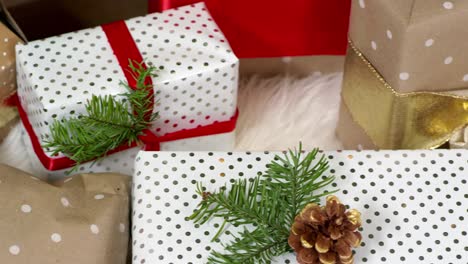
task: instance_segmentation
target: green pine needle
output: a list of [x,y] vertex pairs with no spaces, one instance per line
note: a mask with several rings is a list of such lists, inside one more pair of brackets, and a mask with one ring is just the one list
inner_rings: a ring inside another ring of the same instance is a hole
[[155,67],[150,67],[146,68],[140,63],[130,61],[129,63],[132,74],[136,81],[136,89],[134,90],[126,83],[121,82],[121,85],[127,88],[128,92],[122,95],[124,99],[120,100],[112,96],[97,96],[93,95],[91,99],[87,101],[86,108],[86,114],[76,117],[60,120],[55,120],[50,127],[50,137],[44,141],[43,147],[51,151],[53,156],[62,153],[77,163],[76,169],[80,163],[98,159],[103,157],[110,151],[124,144],[130,145],[135,142],[138,142],[138,136],[142,135],[143,131],[158,117],[158,113],[152,113],[153,109],[151,107],[155,95],[150,93],[152,86],[145,84],[145,79],[154,75]]
[[272,258],[291,251],[287,241],[289,236],[290,228],[296,215],[309,203],[313,202],[318,203],[321,197],[333,193],[325,191],[316,193],[334,181],[334,177],[323,176],[328,169],[328,162],[324,156],[317,158],[318,148],[302,157],[302,145],[298,150],[290,151],[282,157],[277,155],[271,163],[267,166],[267,170],[264,174],[252,179],[238,179],[230,186],[221,187],[215,194],[207,193],[205,187],[198,182],[197,193],[204,198],[199,206],[189,218],[197,224],[205,224],[213,218],[222,218],[225,222],[219,229],[213,240],[221,241],[227,224],[238,226],[244,226],[244,230],[236,236],[232,236],[230,244],[223,243],[226,254],[213,251],[208,259],[208,263],[271,263]]

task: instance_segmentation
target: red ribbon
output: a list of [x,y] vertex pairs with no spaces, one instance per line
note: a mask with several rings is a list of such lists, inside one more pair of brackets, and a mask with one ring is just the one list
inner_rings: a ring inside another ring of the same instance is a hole
[[18,102],[17,94],[15,91],[14,93],[7,97],[3,102],[4,105],[7,106],[12,107],[16,107],[17,102]]
[[[124,21],[103,25],[102,27],[107,37],[109,42],[131,88],[135,88],[136,82],[129,68],[129,60],[134,61],[142,62],[143,59]],[[238,116],[238,111],[230,120],[221,122],[215,122],[211,125],[201,126],[191,129],[184,129],[176,132],[168,133],[163,136],[158,137],[148,129],[144,130],[144,134],[138,138],[145,144],[144,150],[152,151],[158,151],[160,147],[160,142],[165,142],[183,139],[213,135],[232,132],[235,128]],[[17,104],[20,117],[29,136],[34,150],[37,156],[43,165],[47,170],[52,171],[70,168],[76,164],[76,162],[67,157],[52,158],[47,156],[30,122],[27,114],[17,96],[13,96],[11,100]],[[108,155],[132,148],[137,146],[137,142],[123,145],[107,153]],[[149,94],[154,94],[152,86],[152,81],[149,76],[145,81],[148,86],[151,90]]]
[[[130,32],[124,21],[119,21],[114,23],[103,25],[102,28],[106,35],[110,45],[118,61],[120,66],[123,70],[125,76],[130,87],[135,90],[137,85],[137,81],[130,68],[129,67],[129,63],[134,62],[138,62],[143,69],[147,69],[142,56],[135,42],[132,37]],[[145,136],[140,136],[139,139],[145,144],[148,151],[160,151],[160,145],[156,135],[155,135],[148,129],[144,130]],[[154,94],[151,76],[147,76],[145,80],[145,85],[149,87],[148,94],[150,96],[151,102],[149,109],[154,109]],[[149,120],[152,112],[148,112],[145,119]]]

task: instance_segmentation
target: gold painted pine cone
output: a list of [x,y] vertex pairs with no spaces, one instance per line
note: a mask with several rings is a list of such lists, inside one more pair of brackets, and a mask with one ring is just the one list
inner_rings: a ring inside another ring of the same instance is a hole
[[328,196],[326,205],[322,207],[314,203],[308,204],[295,219],[293,223],[288,241],[289,245],[295,250],[298,264],[350,264],[354,263],[352,249],[358,247],[361,242],[361,235],[357,230],[361,225],[361,216],[359,211],[353,209],[347,211],[344,205],[334,196]]

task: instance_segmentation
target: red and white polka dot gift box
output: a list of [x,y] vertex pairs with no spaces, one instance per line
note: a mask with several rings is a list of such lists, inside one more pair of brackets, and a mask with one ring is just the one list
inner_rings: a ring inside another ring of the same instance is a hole
[[[323,152],[324,156],[328,158],[329,168],[322,176],[336,176],[333,183],[313,193],[318,195],[325,191],[336,191],[334,195],[344,204],[361,212],[361,232],[362,238],[360,246],[354,249],[354,263],[468,263],[467,188],[468,150],[439,150],[434,151],[363,151]],[[224,225],[224,218],[211,218],[203,224],[195,223],[189,218],[207,196],[214,194],[221,188],[230,188],[236,179],[251,179],[261,175],[268,175],[267,167],[274,159],[281,165],[275,154],[284,159],[284,153],[252,152],[141,152],[137,156],[133,185],[132,242],[133,264],[148,263],[166,264],[170,263],[187,264],[204,264],[212,252],[226,253],[222,244],[229,245],[234,236],[240,237],[239,233],[250,226],[236,226],[228,223],[218,240],[213,241],[219,228]],[[297,263],[295,254],[287,253],[275,258],[272,263]],[[200,184],[206,188],[201,196],[197,191]],[[316,164],[321,155],[319,152],[312,166]],[[302,262],[307,263],[326,263],[322,262]],[[319,177],[316,183],[324,178]]]
[[[159,112],[159,118],[151,124],[150,130],[156,137],[161,150],[230,150],[234,145],[234,132],[237,116],[238,60],[232,51],[224,36],[205,8],[204,4],[196,4],[158,13],[62,35],[17,46],[20,112],[25,129],[25,141],[30,147],[30,155],[35,157],[37,167],[51,175],[61,175],[75,164],[65,155],[52,156],[43,146],[43,140],[49,136],[50,126],[54,121],[85,113],[84,105],[93,95],[100,96],[109,95],[118,96],[126,92],[126,88],[119,85],[121,81],[130,83],[134,81],[127,67],[129,60],[142,61],[146,64],[158,68],[157,76],[151,78],[154,94],[154,103],[153,112]],[[85,163],[80,165],[79,172],[91,172],[114,171],[131,174],[135,155],[140,148],[122,146],[119,150],[94,164]]]

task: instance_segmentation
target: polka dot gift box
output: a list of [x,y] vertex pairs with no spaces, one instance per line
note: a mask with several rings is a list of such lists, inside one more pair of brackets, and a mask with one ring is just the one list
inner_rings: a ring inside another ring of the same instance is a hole
[[[434,151],[363,151],[323,152],[329,166],[315,182],[334,175],[334,182],[314,192],[313,195],[337,190],[334,194],[347,208],[347,215],[354,214],[359,219],[356,212],[360,212],[360,246],[354,249],[354,263],[467,263],[467,238],[468,226],[466,222],[467,202],[467,176],[468,150],[438,150]],[[229,152],[142,152],[137,155],[135,173],[133,179],[133,264],[148,263],[205,263],[214,251],[225,253],[224,245],[230,244],[233,235],[244,237],[238,233],[245,228],[252,231],[252,226],[226,224],[222,235],[213,240],[218,230],[223,224],[223,218],[208,218],[208,222],[196,223],[190,218],[203,202],[215,197],[220,188],[233,189],[233,184],[240,179],[251,180],[261,175],[267,175],[273,161],[283,164],[275,155],[284,159],[285,153]],[[296,262],[296,257],[292,252],[275,257],[273,263],[339,263],[335,262]],[[315,167],[322,153],[318,153],[311,165],[312,171],[319,171],[321,167]],[[293,163],[285,171],[292,170],[298,166]],[[325,205],[325,198],[321,197],[321,205]],[[318,247],[303,243],[308,248]],[[196,192],[202,184],[202,192]],[[322,247],[321,254],[328,252]]]
[[[44,143],[51,139],[51,125],[59,121],[85,115],[93,96],[101,97],[108,96],[122,104],[129,89],[121,85],[122,81],[134,89],[140,84],[130,64],[139,64],[144,69],[153,69],[151,79],[148,75],[142,79],[147,100],[145,104],[145,120],[149,122],[138,136],[137,142],[121,144],[107,153],[114,153],[94,164],[81,162],[79,172],[91,172],[114,171],[131,174],[135,155],[139,148],[135,144],[142,143],[149,150],[231,150],[234,144],[234,131],[237,117],[236,106],[238,75],[238,60],[231,50],[225,38],[206,10],[203,3],[171,10],[62,35],[17,46],[19,82],[20,113],[26,131],[24,139],[31,146],[29,155],[36,158],[36,167],[53,177],[59,177],[75,164],[70,155],[53,155],[53,148],[43,148]],[[147,113],[159,114],[155,120],[147,120]],[[123,105],[124,110],[130,106]]]
[[103,264],[125,264],[127,259],[127,252],[129,241],[129,176],[114,174],[88,174],[76,175],[58,182],[53,185],[46,183],[31,175],[11,167],[0,165],[0,198],[2,202],[0,213],[0,257],[2,263],[15,264],[38,263],[59,263],[80,264],[84,263]]
[[341,114],[337,132],[346,148],[411,149],[430,149],[439,147],[450,141],[454,148],[464,147],[468,149],[467,139],[460,136],[468,124],[468,58],[466,51],[468,47],[468,30],[464,25],[468,19],[468,2],[452,0],[402,1],[380,0],[353,0],[352,5],[348,51],[343,84]]

